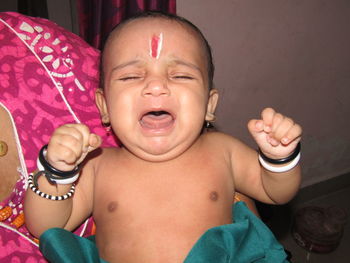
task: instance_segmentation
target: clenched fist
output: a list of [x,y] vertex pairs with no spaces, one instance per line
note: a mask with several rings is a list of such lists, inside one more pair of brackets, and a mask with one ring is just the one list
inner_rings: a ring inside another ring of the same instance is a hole
[[84,160],[88,153],[94,150],[100,146],[102,141],[98,135],[91,133],[89,129],[86,125],[80,124],[68,124],[61,126],[55,130],[51,138],[48,146],[46,158],[49,163],[54,167],[62,171],[68,171],[72,170],[79,164]]
[[258,145],[261,151],[267,156],[271,158],[276,159],[283,158],[289,156],[293,152],[301,138],[302,130],[301,126],[297,124],[290,118],[285,116],[271,108],[267,108],[262,111],[261,115],[261,119],[254,119],[249,121],[248,125],[248,129]]

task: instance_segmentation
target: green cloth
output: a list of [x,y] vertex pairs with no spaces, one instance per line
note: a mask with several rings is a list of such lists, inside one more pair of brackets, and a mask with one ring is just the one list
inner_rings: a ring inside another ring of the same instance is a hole
[[95,240],[94,236],[86,238],[81,237],[61,228],[53,228],[46,231],[41,235],[40,239],[39,248],[45,257],[49,262],[56,263],[108,263],[100,258],[97,248],[95,244]]
[[[183,263],[248,263],[252,262],[261,263],[282,263],[287,262],[287,257],[282,246],[280,245],[266,225],[251,212],[242,201],[233,205],[234,223],[216,227],[210,229],[199,239],[190,252]],[[107,262],[99,258],[99,254],[94,242],[94,237],[84,238],[62,229],[54,228],[46,231],[40,238],[40,249],[45,257],[52,263],[78,263]]]
[[267,226],[257,217],[251,212],[243,202],[237,202],[233,207],[234,223],[220,226],[209,229],[196,243],[186,258],[185,263],[249,263],[253,262],[260,263],[282,263],[287,262],[287,256],[283,249]]

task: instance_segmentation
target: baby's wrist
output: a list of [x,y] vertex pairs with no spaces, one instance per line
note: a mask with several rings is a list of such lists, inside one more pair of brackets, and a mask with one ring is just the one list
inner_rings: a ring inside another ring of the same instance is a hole
[[292,153],[285,157],[276,158],[268,156],[259,148],[259,155],[267,162],[272,164],[281,165],[286,164],[290,162],[297,157],[301,150],[301,143],[299,142]]
[[66,193],[70,188],[72,184],[54,184],[45,178],[45,176],[41,176],[41,175],[35,177],[36,173],[34,173],[33,176],[33,180],[35,180],[35,184],[40,190],[49,194],[53,194],[60,195]]
[[[55,201],[65,200],[73,196],[75,190],[75,186],[74,182],[78,179],[80,167],[78,165],[73,171],[61,171],[52,166],[46,159],[46,153],[47,145],[45,145],[40,151],[37,163],[38,171],[34,174],[30,174],[28,178],[28,186],[34,193],[43,198]],[[43,175],[47,180],[45,183],[42,179]],[[41,181],[40,188],[39,187],[39,180]],[[51,184],[52,186],[48,185]]]
[[73,170],[67,171],[62,171],[56,168],[49,163],[46,159],[47,149],[47,145],[46,145],[44,146],[43,146],[39,153],[39,156],[37,162],[37,166],[39,171],[44,171],[45,173],[45,177],[51,182],[53,182],[59,184],[71,184],[75,182],[78,178],[79,176],[79,172],[81,168],[78,164]]
[[259,149],[259,161],[262,167],[271,172],[280,173],[286,172],[292,169],[296,166],[297,166],[300,160],[301,155],[300,152],[301,148],[300,141],[297,145],[297,146],[293,152],[288,156],[284,158],[274,159],[267,156]]

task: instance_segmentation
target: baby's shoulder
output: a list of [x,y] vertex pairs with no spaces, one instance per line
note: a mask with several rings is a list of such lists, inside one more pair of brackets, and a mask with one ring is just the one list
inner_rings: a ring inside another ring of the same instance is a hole
[[226,155],[232,155],[233,153],[234,152],[239,151],[242,145],[242,142],[236,138],[230,135],[220,132],[209,132],[202,135],[202,146],[206,149],[210,151],[214,151],[217,153],[222,153]]
[[203,137],[205,144],[211,145],[213,147],[218,148],[230,154],[231,155],[240,155],[240,153],[245,151],[246,149],[251,148],[239,139],[231,135],[220,132],[209,132],[204,134],[203,133]]
[[221,132],[207,132],[202,135],[203,140],[208,143],[223,146],[227,146],[231,147],[239,143],[239,140],[232,136]]

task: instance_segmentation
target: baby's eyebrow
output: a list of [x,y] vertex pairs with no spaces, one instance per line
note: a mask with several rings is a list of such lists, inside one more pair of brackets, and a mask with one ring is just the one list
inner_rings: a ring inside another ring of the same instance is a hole
[[198,67],[198,66],[194,64],[183,60],[178,59],[174,59],[176,60],[173,60],[171,64],[180,65],[181,65],[192,68],[193,69],[194,69],[200,73],[202,73],[200,67]]
[[140,64],[141,62],[141,60],[133,60],[126,62],[118,65],[112,68],[111,73],[114,73],[112,72],[117,71],[126,67],[131,66],[136,64]]
[[[173,59],[170,63],[170,65],[176,66],[177,65],[182,65],[193,69],[197,71],[198,71],[198,73],[202,74],[200,67],[190,62],[185,61],[180,59]],[[128,61],[124,63],[122,63],[112,68],[111,73],[111,74],[116,71],[120,70],[126,67],[139,64],[143,64],[143,61],[139,60],[140,59],[136,59],[134,60]]]

